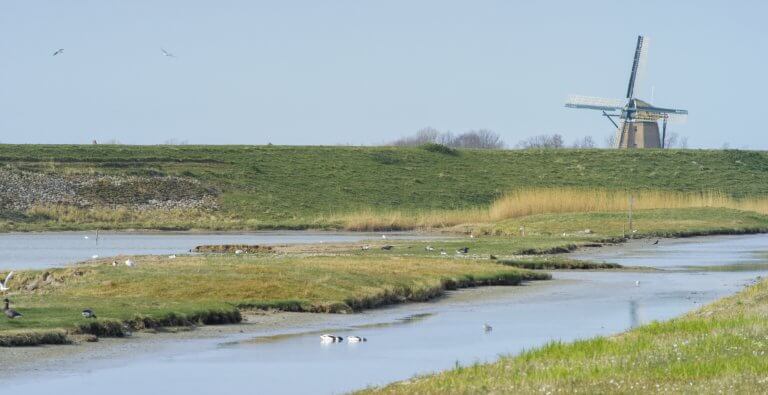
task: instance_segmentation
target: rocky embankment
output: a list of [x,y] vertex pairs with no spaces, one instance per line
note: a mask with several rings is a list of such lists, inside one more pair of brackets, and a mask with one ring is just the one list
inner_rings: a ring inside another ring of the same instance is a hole
[[195,179],[170,176],[149,177],[145,176],[124,176],[89,174],[50,174],[16,170],[0,169],[0,210],[23,212],[31,208],[39,206],[65,205],[83,208],[92,207],[123,207],[133,209],[176,209],[215,208],[218,191],[203,185]]

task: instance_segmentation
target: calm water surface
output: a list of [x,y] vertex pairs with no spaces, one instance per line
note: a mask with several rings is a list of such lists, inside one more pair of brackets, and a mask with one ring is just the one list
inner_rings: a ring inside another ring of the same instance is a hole
[[[416,375],[450,368],[455,365],[494,360],[501,354],[514,353],[555,340],[567,341],[614,333],[654,320],[668,319],[741,289],[766,272],[751,270],[709,272],[672,270],[646,273],[610,272],[556,272],[554,281],[519,287],[491,287],[457,292],[436,302],[405,305],[347,316],[333,316],[326,322],[293,329],[290,336],[274,336],[281,333],[267,331],[223,336],[215,339],[172,340],[153,351],[48,367],[0,381],[5,392],[26,394],[79,393],[135,394],[140,387],[155,392],[207,394],[239,393],[288,394],[333,394],[407,378]],[[768,235],[698,238],[661,242],[658,246],[643,242],[580,253],[583,258],[593,257],[624,264],[652,266],[665,269],[694,266],[766,263]],[[331,332],[344,336],[352,334],[366,336],[370,341],[359,344],[319,344],[318,333]],[[486,334],[482,326],[487,321],[494,329]]]
[[[103,257],[120,255],[173,254],[185,253],[196,246],[206,244],[285,244],[354,242],[369,239],[380,239],[383,233],[361,233],[289,231],[285,232],[217,233],[177,232],[148,233],[138,232],[99,232],[98,237],[96,232],[62,232],[10,233],[0,234],[0,269],[39,269],[88,260],[94,255]],[[434,236],[412,233],[385,233],[389,239],[414,239],[433,238]]]

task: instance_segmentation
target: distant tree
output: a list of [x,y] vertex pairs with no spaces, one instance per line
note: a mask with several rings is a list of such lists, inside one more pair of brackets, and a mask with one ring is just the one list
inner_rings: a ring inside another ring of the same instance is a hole
[[613,132],[607,136],[604,140],[605,146],[607,148],[616,148],[618,145],[616,139],[616,132]]
[[584,138],[578,139],[572,144],[572,148],[580,149],[584,149],[595,148],[595,144],[593,138],[590,136],[585,136]]
[[422,146],[426,144],[438,144],[452,148],[470,148],[493,149],[503,148],[505,145],[499,134],[487,129],[471,130],[467,132],[455,135],[450,132],[443,133],[433,128],[425,128],[416,132],[414,136],[403,137],[390,143],[390,145],[397,146]]
[[166,140],[162,143],[165,145],[186,145],[188,144],[187,140],[181,140],[174,138]]
[[564,142],[563,137],[559,134],[553,134],[551,135],[541,135],[530,137],[526,139],[520,141],[515,147],[523,149],[542,148],[564,148]]

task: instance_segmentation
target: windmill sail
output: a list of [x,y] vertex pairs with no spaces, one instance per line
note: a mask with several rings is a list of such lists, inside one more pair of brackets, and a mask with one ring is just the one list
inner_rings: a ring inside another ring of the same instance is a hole
[[637,76],[638,69],[640,64],[641,58],[644,58],[645,49],[644,38],[643,36],[638,36],[635,54],[634,56],[632,68],[626,96],[627,99],[632,99],[634,96],[634,89]]

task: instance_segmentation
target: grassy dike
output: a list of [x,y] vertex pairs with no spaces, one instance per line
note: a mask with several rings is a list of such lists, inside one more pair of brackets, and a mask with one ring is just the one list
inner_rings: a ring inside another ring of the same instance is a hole
[[496,363],[474,365],[390,385],[382,388],[365,390],[360,394],[401,394],[550,393],[768,393],[768,322],[765,318],[768,311],[768,281],[764,280],[735,295],[718,301],[679,318],[664,322],[649,324],[613,337],[603,337],[566,344],[557,342],[524,353],[518,356],[503,357]]
[[[400,216],[411,217],[436,210],[429,223],[462,223],[462,217],[487,207],[508,192],[522,188],[550,187],[603,188],[611,190],[718,191],[737,198],[768,196],[768,152],[728,150],[459,150],[455,156],[416,147],[174,146],[73,145],[0,145],[0,166],[8,170],[58,175],[173,176],[194,179],[203,187],[216,190],[218,208],[212,211],[180,210],[133,211],[120,208],[43,207],[27,212],[0,210],[0,231],[70,230],[77,229],[292,229],[344,227],[344,221],[366,224],[365,218],[354,218],[356,213],[373,210],[378,223],[392,209]],[[121,191],[125,194],[141,197],[141,191]]]
[[[157,256],[133,257],[136,267],[112,266],[110,260],[51,270],[19,272],[12,285],[16,291],[7,295],[24,317],[16,320],[0,319],[0,345],[8,346],[67,342],[67,334],[90,334],[100,336],[120,336],[131,330],[165,326],[231,323],[241,321],[240,309],[269,308],[280,310],[339,313],[410,301],[423,301],[442,295],[445,290],[484,285],[517,285],[524,281],[550,279],[550,274],[524,270],[479,260],[435,259],[429,260],[405,257],[354,257],[334,256],[308,257],[257,255],[207,255],[203,256],[180,256],[175,259]],[[90,321],[80,316],[80,311],[85,308],[95,309],[98,319]]]

